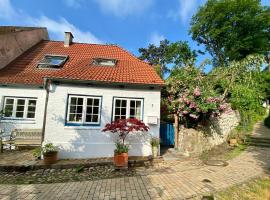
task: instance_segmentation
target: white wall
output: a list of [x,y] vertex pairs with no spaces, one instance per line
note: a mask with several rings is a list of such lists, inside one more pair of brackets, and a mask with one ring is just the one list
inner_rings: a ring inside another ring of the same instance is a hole
[[[160,91],[147,89],[143,90],[111,88],[104,88],[80,86],[77,87],[69,85],[59,85],[57,86],[53,85],[50,93],[47,112],[47,123],[45,131],[45,142],[52,142],[62,148],[59,154],[60,158],[82,158],[105,157],[112,157],[116,139],[112,133],[105,133],[101,131],[104,128],[105,124],[111,122],[113,97],[127,97],[144,98],[144,103],[143,120],[147,123],[147,116],[156,116],[160,119]],[[68,94],[83,95],[95,95],[102,96],[101,125],[97,127],[79,127],[65,126],[65,120]],[[127,141],[130,145],[129,156],[146,156],[151,155],[150,134],[159,138],[159,122],[158,125],[151,125],[149,133],[140,135],[132,135],[128,136]]]
[[46,94],[44,89],[33,88],[29,88],[7,87],[0,87],[0,111],[1,109],[2,111],[4,102],[3,101],[5,96],[24,97],[33,97],[37,98],[36,115],[36,119],[34,120],[1,120],[0,125],[0,129],[5,129],[8,133],[12,130],[17,128],[20,129],[20,128],[27,129],[27,128],[31,129],[35,128],[36,129],[42,129],[43,123],[45,100],[45,98]]

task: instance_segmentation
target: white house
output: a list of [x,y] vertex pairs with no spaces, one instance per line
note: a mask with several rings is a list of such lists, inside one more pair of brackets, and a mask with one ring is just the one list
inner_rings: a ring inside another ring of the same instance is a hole
[[4,118],[0,123],[0,127],[9,130],[18,128],[29,129],[37,128],[42,129],[44,136],[44,142],[51,142],[60,147],[59,158],[79,158],[112,157],[114,148],[115,137],[110,133],[101,132],[105,125],[116,119],[136,117],[144,121],[150,128],[149,134],[136,134],[128,136],[127,140],[131,148],[129,154],[133,156],[146,156],[151,155],[150,136],[159,137],[160,105],[160,92],[163,82],[150,65],[138,59],[117,45],[107,45],[76,43],[72,42],[72,33],[66,32],[64,42],[43,40],[25,52],[0,70],[0,110],[6,110]]

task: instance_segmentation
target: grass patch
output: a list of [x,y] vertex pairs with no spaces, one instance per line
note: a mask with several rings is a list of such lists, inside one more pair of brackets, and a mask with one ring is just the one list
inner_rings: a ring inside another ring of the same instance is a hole
[[269,200],[270,198],[270,179],[268,178],[263,178],[265,179],[260,179],[252,181],[246,184],[229,188],[224,191],[220,192],[215,195],[218,200],[265,200]]
[[230,151],[226,153],[225,152],[224,158],[225,156],[225,160],[230,160],[238,156],[244,151],[247,149],[247,145],[245,144],[239,144],[239,145]]
[[204,161],[211,160],[230,160],[238,156],[247,149],[248,145],[246,144],[239,144],[238,146],[234,147],[229,146],[227,143],[225,143],[215,147],[208,151],[203,152],[200,156],[200,159]]

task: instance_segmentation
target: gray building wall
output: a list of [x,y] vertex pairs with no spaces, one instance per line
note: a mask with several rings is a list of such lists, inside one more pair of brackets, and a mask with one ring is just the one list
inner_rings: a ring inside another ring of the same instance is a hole
[[26,27],[16,27],[4,26],[0,26],[0,69],[4,67],[8,64],[13,60],[19,56],[28,49],[30,48],[42,40],[48,40],[49,38],[48,33],[46,28]]

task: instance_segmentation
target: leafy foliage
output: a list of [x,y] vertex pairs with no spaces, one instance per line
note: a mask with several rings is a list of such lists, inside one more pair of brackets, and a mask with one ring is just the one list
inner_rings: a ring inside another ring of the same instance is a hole
[[219,115],[223,111],[229,107],[218,95],[208,83],[207,78],[202,72],[202,71],[194,66],[190,66],[186,67],[179,67],[173,70],[170,76],[166,82],[167,92],[167,103],[169,108],[171,112],[181,116],[181,120],[183,124],[187,127],[195,127],[209,119],[211,117],[215,117]]
[[158,147],[160,143],[160,139],[157,137],[153,137],[151,140],[151,146],[154,147]]
[[264,122],[265,126],[268,126],[266,127],[270,128],[270,115],[266,118],[265,118]]
[[122,144],[124,143],[117,142],[116,145],[116,149],[114,150],[115,154],[117,154],[128,153],[129,149],[128,145]]
[[260,55],[250,55],[245,58],[239,61],[233,61],[228,63],[228,67],[224,68],[220,67],[214,69],[208,76],[208,82],[213,85],[216,91],[223,95],[223,99],[227,99],[228,102],[231,103],[232,108],[239,111],[241,115],[241,122],[239,128],[246,130],[250,130],[255,122],[261,118],[260,116],[265,115],[265,110],[262,105],[265,100],[269,97],[269,83],[267,83],[268,79],[266,72],[261,72],[261,69],[265,61],[264,56]]
[[222,66],[227,65],[228,61],[239,60],[246,57],[248,55],[257,53],[259,54],[266,55],[270,50],[270,36],[269,32],[270,22],[270,7],[260,5],[260,0],[208,0],[205,5],[201,7],[193,17],[191,23],[190,33],[193,39],[200,44],[204,44],[208,52],[212,55],[216,66]]
[[36,147],[38,148],[33,149],[32,154],[36,159],[40,159],[42,154],[42,148],[40,147]]
[[139,51],[140,54],[139,59],[146,61],[153,65],[156,71],[160,76],[162,78],[164,78],[164,75],[170,71],[169,69],[169,65],[176,67],[176,66],[181,67],[192,65],[193,65],[197,56],[197,54],[195,50],[191,50],[191,49],[186,41],[170,42],[167,40],[162,40],[164,41],[160,41],[160,45],[158,46],[151,44],[146,48],[140,48]]
[[45,144],[42,148],[42,153],[45,154],[49,153],[58,152],[58,147],[52,144],[52,143],[49,143]]
[[141,132],[145,132],[149,131],[149,127],[144,124],[145,123],[135,118],[130,118],[128,119],[121,119],[111,122],[113,123],[107,124],[106,124],[104,129],[101,131],[105,132],[109,131],[113,133],[117,133],[119,138],[124,146],[125,143],[125,140],[128,134],[133,133]]

